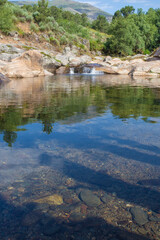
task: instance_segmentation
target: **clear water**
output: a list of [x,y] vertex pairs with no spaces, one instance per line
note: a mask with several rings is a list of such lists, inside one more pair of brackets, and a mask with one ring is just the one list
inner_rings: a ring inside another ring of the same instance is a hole
[[[130,207],[139,206],[150,216],[153,211],[158,219],[160,212],[160,85],[160,79],[138,79],[134,80],[124,76],[99,76],[76,75],[72,76],[55,76],[51,78],[43,78],[14,80],[0,88],[0,94],[0,222],[0,239],[111,239],[159,239],[160,222],[151,220],[142,226],[137,225],[130,212]],[[90,207],[79,195],[85,189],[89,189],[101,202],[100,206]],[[63,200],[59,205],[36,201],[55,194],[61,196]],[[101,199],[108,197],[107,203]]]

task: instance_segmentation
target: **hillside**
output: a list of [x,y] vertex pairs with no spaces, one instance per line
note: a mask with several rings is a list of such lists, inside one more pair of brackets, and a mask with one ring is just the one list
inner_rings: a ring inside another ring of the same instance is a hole
[[[86,13],[88,17],[92,19],[96,19],[98,15],[103,15],[110,21],[112,17],[112,15],[108,13],[103,11],[100,9],[95,7],[90,4],[86,3],[81,3],[76,1],[68,0],[51,0],[53,1],[49,1],[49,6],[55,6],[59,8],[63,8],[64,10],[68,10],[74,13],[76,12],[82,14],[82,13]],[[11,1],[14,2],[16,4],[21,5],[28,4],[34,4],[38,1]]]

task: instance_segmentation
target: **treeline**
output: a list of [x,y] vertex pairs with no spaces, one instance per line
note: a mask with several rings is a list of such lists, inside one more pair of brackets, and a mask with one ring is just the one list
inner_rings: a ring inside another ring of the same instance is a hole
[[[146,12],[139,8],[136,14],[135,9],[131,6],[127,6],[115,12],[112,22],[109,24],[105,17],[100,15],[93,21],[89,20],[86,14],[74,14],[69,11],[65,11],[54,6],[48,7],[48,1],[44,0],[39,0],[37,5],[25,5],[21,7],[8,2],[5,0],[0,0],[0,29],[3,33],[8,34],[12,30],[16,29],[16,24],[19,22],[28,22],[30,25],[30,30],[35,33],[42,32],[47,33],[47,36],[45,40],[56,46],[65,45],[76,45],[82,49],[86,50],[86,46],[90,51],[100,51],[106,54],[122,56],[131,55],[139,53],[148,54],[160,45],[160,9],[155,9],[151,8]],[[87,39],[87,42],[82,39]]]
[[111,35],[111,38],[107,39],[105,46],[105,53],[107,54],[123,56],[127,55],[131,55],[136,53],[142,53],[146,54],[151,52],[156,48],[160,46],[160,9],[155,9],[151,8],[145,13],[142,9],[138,9],[137,13],[135,13],[135,9],[131,6],[126,6],[120,10],[116,11],[113,18],[112,22],[109,27],[107,33]]

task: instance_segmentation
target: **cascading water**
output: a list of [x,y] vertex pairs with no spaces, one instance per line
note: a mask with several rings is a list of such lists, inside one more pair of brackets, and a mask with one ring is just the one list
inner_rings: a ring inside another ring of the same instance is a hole
[[75,68],[70,68],[70,73],[71,75],[75,74],[74,69]]
[[84,67],[83,70],[83,74],[96,75],[100,75],[105,73],[101,71],[98,71],[93,67],[94,68]]
[[[88,67],[86,66],[82,68],[81,69],[79,72],[78,70],[79,74],[86,75],[101,75],[105,73],[102,71],[95,70],[97,69],[94,67]],[[76,68],[70,68],[69,74],[71,75],[75,74],[75,71],[78,72],[74,69]]]

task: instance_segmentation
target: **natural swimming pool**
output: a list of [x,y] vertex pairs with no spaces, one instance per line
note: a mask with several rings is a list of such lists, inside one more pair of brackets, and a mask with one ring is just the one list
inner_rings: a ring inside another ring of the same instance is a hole
[[124,76],[100,76],[62,75],[49,78],[43,78],[14,80],[0,88],[0,94],[0,235],[0,239],[61,239],[107,239],[111,240],[132,239],[160,239],[160,103],[160,79],[138,79],[134,80]]

